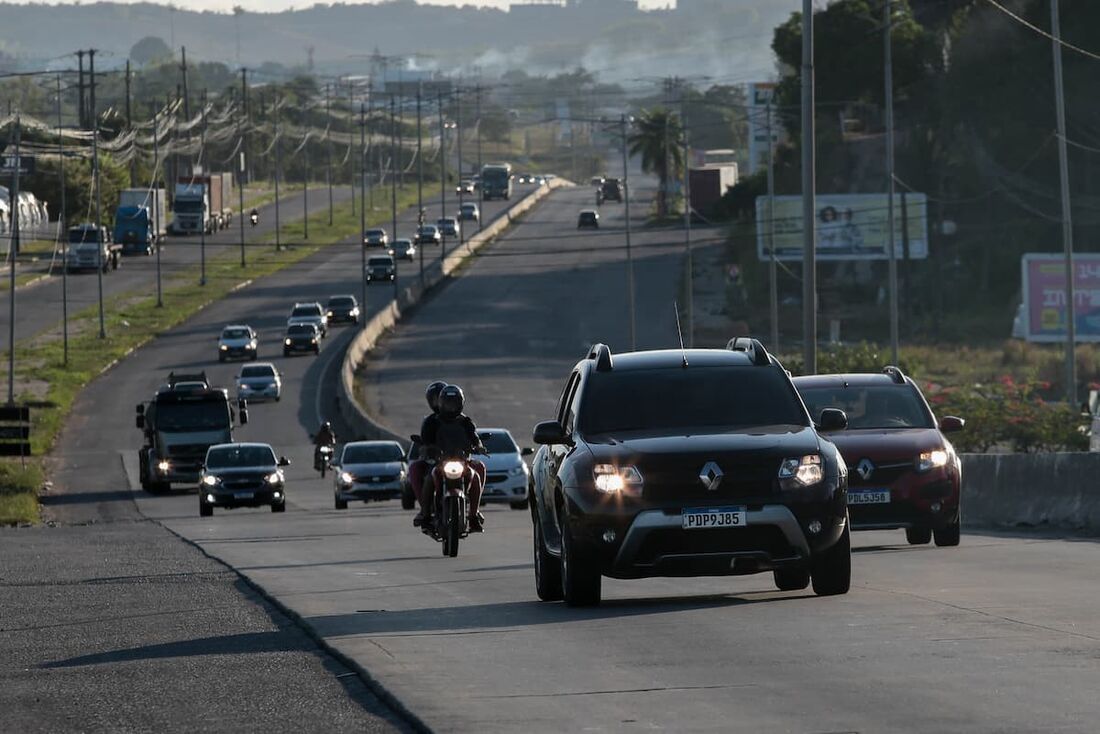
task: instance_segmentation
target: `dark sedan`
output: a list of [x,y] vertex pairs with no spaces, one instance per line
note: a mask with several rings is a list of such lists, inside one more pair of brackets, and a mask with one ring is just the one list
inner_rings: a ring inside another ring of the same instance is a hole
[[337,323],[349,323],[356,324],[359,322],[360,312],[359,306],[354,296],[348,295],[337,295],[329,298],[326,307],[327,322],[330,324]]
[[320,347],[320,333],[314,324],[295,324],[288,327],[283,342],[283,355],[288,356],[295,352],[312,352],[319,355]]
[[200,516],[211,516],[215,507],[228,508],[270,506],[273,512],[284,512],[286,508],[285,478],[281,468],[289,465],[290,461],[283,456],[277,459],[271,446],[263,443],[231,443],[211,446],[206,453],[199,485],[199,502]]

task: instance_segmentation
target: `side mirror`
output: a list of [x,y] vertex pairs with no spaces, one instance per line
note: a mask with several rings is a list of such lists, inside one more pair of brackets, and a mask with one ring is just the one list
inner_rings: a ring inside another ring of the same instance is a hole
[[283,467],[289,466],[291,463],[289,459],[285,456],[281,456],[278,460],[278,466]]
[[241,425],[246,425],[249,421],[249,417],[247,408],[242,406],[239,412],[239,421]]
[[944,416],[939,423],[939,429],[944,433],[948,433],[960,431],[965,427],[965,420],[961,418],[953,416]]
[[412,443],[417,444],[422,443],[421,435],[414,434],[409,437]]
[[848,424],[848,420],[845,412],[839,409],[833,408],[827,408],[821,411],[819,422],[820,431],[826,432],[837,431],[846,429]]
[[529,456],[535,454],[535,449],[531,447],[523,447],[521,451],[521,456]]
[[138,429],[143,429],[145,426],[145,416],[141,414],[135,415],[135,424]]
[[142,404],[138,404],[136,407],[136,413],[139,415],[144,415],[145,411],[145,405],[143,402]]
[[557,420],[542,422],[536,425],[533,432],[533,440],[536,444],[545,445],[564,444],[571,443],[570,438],[566,435],[563,427]]

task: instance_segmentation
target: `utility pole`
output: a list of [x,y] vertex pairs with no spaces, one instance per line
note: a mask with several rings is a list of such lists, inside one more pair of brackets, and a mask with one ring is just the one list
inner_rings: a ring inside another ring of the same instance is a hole
[[[244,221],[245,217],[244,206],[244,188],[243,183],[239,183],[238,188],[240,210],[239,215],[240,247],[240,268],[246,268],[245,242],[245,232]],[[242,144],[242,149],[239,154],[239,174],[243,182],[246,168],[246,155]]]
[[[159,116],[158,111],[154,106],[153,129],[154,157],[153,167],[154,175],[154,185],[156,184],[160,171],[159,148]],[[163,307],[162,275],[161,262],[161,252],[163,248],[162,243],[157,246],[156,256],[157,308]],[[159,234],[159,213],[160,207],[154,207],[154,215],[156,218],[157,230]],[[166,181],[166,192],[168,188]]]
[[[457,153],[457,170],[459,211],[461,211],[464,200],[463,173],[462,140],[464,131],[461,115],[462,113],[461,106],[461,98],[462,100],[461,88],[456,96],[456,115]],[[458,228],[458,246],[461,247],[464,241],[463,232],[460,225]],[[442,217],[448,216],[445,209]]]
[[332,147],[331,126],[332,122],[331,113],[330,85],[326,82],[325,89],[326,125],[327,151],[327,171],[326,175],[328,187],[329,209],[329,216],[328,223],[330,227],[333,225],[334,217],[334,204],[333,181],[332,162],[333,152]]
[[[390,102],[391,106],[391,160],[395,166],[398,162],[396,146],[398,122],[394,98],[391,94]],[[391,209],[394,238],[392,242],[396,243],[397,233],[397,182],[396,169],[391,182]],[[394,281],[394,300],[397,301],[399,291],[397,271],[398,267],[398,258],[394,257],[393,261],[395,270]]]
[[92,111],[93,127],[93,164],[95,196],[95,219],[97,250],[98,311],[99,319],[99,338],[106,339],[103,291],[103,251],[105,243],[102,236],[101,201],[101,180],[98,153],[98,118],[93,107]]
[[[481,87],[480,82],[476,86],[476,106],[475,110],[476,122],[476,133],[477,167],[475,172],[479,177],[483,167],[482,150],[482,131],[481,127],[482,123],[481,112]],[[482,230],[482,219],[479,214],[478,221],[478,231]],[[573,126],[571,122],[571,145],[572,143],[572,134]],[[460,217],[461,215],[461,204],[460,206]]]
[[78,60],[78,127],[82,130],[87,129],[87,123],[85,93],[84,67],[83,62],[85,51],[79,49],[76,53]]
[[309,234],[308,225],[308,190],[310,178],[310,161],[308,147],[309,132],[306,131],[302,147],[303,159],[303,239],[308,241]]
[[779,333],[777,263],[774,243],[775,239],[774,182],[774,148],[772,98],[769,98],[766,109],[767,121],[768,161],[767,181],[768,195],[768,216],[769,282],[770,332],[770,341],[769,348],[774,352],[779,352]]
[[67,278],[69,251],[69,246],[66,227],[66,181],[64,163],[65,158],[63,129],[62,131],[61,77],[59,73],[56,78],[58,139],[60,194],[60,210],[58,218],[59,235],[64,243],[64,256],[62,262],[62,307],[63,355],[63,365],[68,366],[68,299]]
[[360,103],[360,148],[359,155],[361,184],[360,189],[360,220],[361,224],[359,241],[361,253],[361,269],[359,275],[361,290],[361,307],[363,315],[361,322],[364,329],[368,320],[364,315],[367,307],[366,282],[365,276],[366,268],[366,245],[365,241],[366,221],[366,208],[365,195],[367,171],[366,140],[366,110],[365,105]]
[[357,207],[355,190],[356,168],[356,157],[351,155],[351,150],[354,146],[354,129],[351,122],[354,118],[354,87],[352,82],[349,78],[348,83],[348,102],[349,122],[348,126],[349,134],[349,152],[347,157],[349,165],[349,176],[351,196],[351,206],[352,216],[355,216]]
[[[417,188],[418,200],[418,228],[423,225],[424,212],[423,203],[423,169],[422,146],[422,84],[418,82],[416,98],[417,124],[417,154],[418,176]],[[421,286],[424,286],[424,256],[423,249],[418,246],[420,276]]]
[[20,154],[21,120],[18,111],[15,116],[13,135],[15,163],[15,168],[9,200],[12,206],[10,211],[11,229],[11,236],[9,248],[9,337],[8,364],[8,405],[14,405],[15,343],[16,303],[16,255],[19,249],[20,227],[20,216],[18,207],[21,163]]
[[275,200],[275,229],[276,251],[281,251],[280,203],[279,190],[279,183],[281,175],[281,144],[279,128],[279,115],[280,97],[276,96],[274,104],[274,125],[275,165],[274,178]]
[[[133,134],[132,115],[131,88],[131,62],[127,59],[125,73],[125,110],[128,133]],[[135,148],[132,138],[130,145],[131,155],[129,164],[130,184],[131,188],[137,188],[136,169],[136,157],[133,153]]]
[[1066,396],[1070,409],[1077,409],[1077,386],[1075,357],[1076,343],[1076,315],[1074,249],[1068,167],[1064,92],[1062,66],[1059,0],[1051,0],[1052,37],[1054,65],[1060,184],[1063,244],[1065,264],[1065,303],[1066,341],[1065,346]]
[[803,0],[802,35],[801,122],[802,154],[803,224],[803,340],[804,374],[811,375],[817,372],[816,253],[816,222],[814,85],[813,0]]
[[625,231],[625,238],[627,259],[628,301],[631,351],[637,350],[634,270],[631,246],[630,196],[628,177],[627,128],[627,115],[623,113],[620,121],[623,168]]
[[[182,83],[182,91],[184,115],[185,121],[190,122],[189,92],[188,89],[188,70],[186,56],[186,51],[185,47],[181,47],[181,61]],[[190,141],[190,127],[188,127],[188,138]]]
[[895,240],[895,215],[894,211],[895,191],[895,133],[893,101],[892,52],[891,26],[892,22],[892,0],[885,0],[883,9],[884,17],[884,61],[885,95],[886,150],[888,189],[888,256],[889,322],[892,364],[899,364],[899,326],[898,273]]
[[[247,68],[241,68],[241,100],[242,110],[244,117],[244,125],[241,129],[241,151],[246,154],[244,159],[247,166],[250,159],[250,151],[248,147],[248,139],[246,130],[250,123],[250,110],[248,101]],[[241,183],[243,184],[246,179],[251,184],[251,176],[247,176],[247,169],[242,170]],[[242,217],[243,215],[243,204],[242,206]],[[243,196],[243,185],[242,188],[242,198]]]
[[[446,128],[444,119],[443,96],[442,91],[438,91],[438,106],[440,141],[441,190],[441,217],[446,216],[446,191],[447,185],[446,146]],[[441,254],[440,258],[441,266],[446,254],[446,234],[441,231]]]
[[[368,169],[373,161],[373,157],[376,152],[373,139],[368,129],[367,155]],[[368,109],[367,120],[368,124],[373,121],[374,113],[374,106],[373,87],[368,92]],[[368,203],[371,211],[374,211],[374,187],[369,187],[368,192]],[[383,184],[380,176],[377,183],[379,187]],[[381,169],[379,162],[379,172]]]
[[682,92],[680,98],[681,123],[683,135],[683,190],[685,242],[688,280],[687,297],[688,323],[688,347],[694,347],[694,279],[693,256],[691,237],[690,171],[688,163],[690,153],[687,124],[686,111]]
[[[205,167],[206,151],[207,116],[206,111],[206,89],[201,96],[201,117],[200,148],[198,158],[198,164],[203,176],[209,180],[209,173]],[[206,260],[205,256],[206,236],[206,218],[214,214],[211,210],[204,215],[200,232],[200,286],[206,286]],[[209,191],[211,186],[207,185],[207,198],[210,198]],[[204,203],[204,211],[206,206]]]
[[97,49],[90,49],[87,51],[89,58],[89,80],[88,84],[89,88],[89,122],[93,127],[94,131],[98,132],[97,106],[96,103],[96,86],[94,60]]
[[665,107],[664,112],[662,169],[664,173],[661,177],[659,197],[659,216],[668,216],[669,194],[671,179],[669,172],[670,146],[669,141],[669,125],[671,109],[672,81],[671,77],[667,77],[664,81],[665,85]]

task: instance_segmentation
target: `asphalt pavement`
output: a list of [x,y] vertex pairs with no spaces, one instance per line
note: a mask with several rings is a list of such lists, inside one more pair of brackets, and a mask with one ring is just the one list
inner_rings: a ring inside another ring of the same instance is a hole
[[[336,251],[237,292],[120,363],[85,392],[58,446],[60,496],[69,507],[134,507],[236,569],[370,675],[436,731],[986,732],[1094,732],[1100,712],[1100,622],[1095,613],[1100,545],[1086,540],[965,534],[960,548],[909,547],[900,531],[856,534],[851,593],[830,598],[775,590],[770,575],[734,578],[606,580],[601,607],[576,610],[535,600],[528,513],[487,507],[487,533],[463,541],[458,559],[441,558],[439,546],[411,528],[411,515],[392,502],[334,510],[331,480],[312,473],[307,435],[325,409],[317,381],[331,378],[350,330],[335,330],[319,357],[280,358],[273,336],[293,299],[353,289],[353,254]],[[526,445],[532,423],[549,415],[570,367],[596,339],[621,351],[630,343],[626,258],[619,205],[605,205],[600,233],[576,233],[576,211],[591,204],[584,188],[556,192],[406,319],[368,365],[367,400],[386,425],[403,432],[420,424],[423,386],[432,377],[458,381],[468,392],[470,413],[481,426],[506,426]],[[137,489],[135,450],[140,442],[129,406],[148,396],[169,369],[204,366],[217,383],[227,383],[237,367],[213,363],[213,334],[225,320],[249,320],[265,338],[260,358],[272,358],[283,369],[285,397],[280,403],[251,406],[252,421],[237,433],[244,440],[267,440],[290,459],[287,513],[240,509],[200,518],[194,492],[152,497]],[[634,238],[637,347],[668,347],[676,344],[672,308],[681,274],[679,237],[639,230]],[[377,308],[391,290],[375,286],[369,307]]]

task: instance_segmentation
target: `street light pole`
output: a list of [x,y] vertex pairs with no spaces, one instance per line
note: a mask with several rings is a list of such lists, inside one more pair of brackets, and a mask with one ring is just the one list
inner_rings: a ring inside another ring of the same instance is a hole
[[[200,286],[206,286],[206,260],[205,256],[206,236],[206,220],[215,213],[207,210],[205,202],[203,206],[204,214],[202,224],[200,228]],[[199,160],[199,164],[203,175],[209,182],[210,176],[204,164],[206,157],[205,144],[207,128],[206,101],[206,91],[204,90],[202,96],[202,121]],[[210,185],[206,184],[206,198],[210,200]]]
[[[154,155],[153,170],[155,183],[159,178],[160,172],[159,149],[159,112],[154,105],[153,130]],[[161,263],[161,252],[163,248],[163,243],[159,243],[156,252],[157,308],[163,307],[162,272]],[[154,215],[157,221],[157,231],[159,236],[159,225],[160,207],[156,206],[154,210]],[[166,180],[165,197],[167,196],[167,182]]]
[[691,237],[690,169],[688,161],[690,153],[687,124],[686,111],[683,93],[681,89],[680,101],[682,133],[683,137],[683,178],[682,195],[684,203],[684,222],[688,280],[687,297],[688,325],[688,347],[694,347],[694,323],[695,319],[694,300],[694,279],[693,256]]
[[15,166],[12,189],[9,196],[11,228],[9,244],[9,343],[8,366],[8,405],[14,405],[15,341],[16,306],[16,257],[19,247],[20,227],[19,202],[20,170],[21,166],[20,149],[21,125],[20,116],[17,112],[14,122],[14,146]]
[[[418,176],[417,187],[418,209],[418,227],[424,225],[423,216],[424,212],[423,203],[423,168],[422,145],[422,84],[418,82],[416,100],[417,122],[417,154]],[[418,248],[420,278],[421,288],[424,284],[424,256],[422,247]]]
[[67,366],[69,349],[68,340],[68,297],[67,276],[69,260],[69,243],[65,226],[66,218],[66,183],[64,163],[64,138],[62,129],[61,78],[59,73],[56,78],[57,90],[57,112],[59,155],[60,200],[60,210],[58,220],[59,235],[64,245],[64,256],[62,262],[62,301],[63,365]]
[[888,276],[889,300],[889,324],[892,360],[892,364],[898,364],[899,336],[898,274],[895,241],[895,216],[894,212],[895,190],[895,135],[892,68],[892,40],[891,36],[892,0],[884,0],[884,59],[886,146],[888,197],[888,211],[887,215],[889,259]]
[[627,261],[629,319],[631,351],[637,350],[636,336],[636,319],[634,270],[631,246],[630,196],[628,176],[627,129],[627,116],[623,112],[620,123],[622,139],[623,180],[624,190],[625,237]]
[[[391,95],[390,101],[391,119],[391,165],[393,169],[391,180],[391,208],[392,224],[394,233],[392,242],[396,243],[397,235],[397,171],[399,167],[397,157],[397,116],[395,98]],[[397,257],[393,257],[394,267],[394,299],[397,300],[398,296]]]
[[768,199],[768,225],[769,273],[770,340],[769,348],[775,352],[779,352],[778,280],[778,273],[776,255],[774,247],[775,233],[774,188],[774,150],[773,127],[772,98],[769,98],[766,110],[767,122],[768,166],[767,177]]
[[99,338],[106,338],[103,292],[103,250],[105,246],[105,239],[102,235],[100,170],[98,154],[98,115],[93,107],[92,112],[94,186],[96,194],[95,207],[95,217],[97,252],[98,311],[99,319]]
[[279,184],[281,175],[281,144],[279,128],[279,114],[280,98],[277,94],[274,101],[274,134],[275,156],[274,186],[275,190],[275,230],[276,252],[281,251],[280,201],[279,190]]
[[366,269],[366,245],[365,241],[366,221],[366,210],[365,193],[367,172],[366,167],[366,106],[361,102],[360,109],[360,149],[359,154],[360,172],[360,220],[361,224],[360,231],[361,269],[359,275],[361,290],[361,323],[364,329],[368,320],[366,319],[367,297],[365,273]]
[[804,374],[811,375],[817,372],[816,255],[816,223],[815,154],[813,27],[813,0],[803,0],[802,35],[801,122],[803,210],[803,339]]
[[1062,227],[1065,273],[1065,308],[1066,334],[1065,349],[1066,395],[1069,406],[1074,409],[1077,405],[1077,386],[1075,357],[1076,341],[1076,314],[1074,252],[1070,190],[1069,186],[1065,110],[1061,47],[1059,0],[1051,0],[1052,34],[1054,65],[1058,143]]
[[[446,145],[446,126],[444,120],[443,95],[441,90],[438,94],[438,104],[440,139],[441,190],[441,217],[446,216],[446,190],[447,186]],[[441,267],[446,255],[446,234],[441,230],[441,255],[440,257]]]

